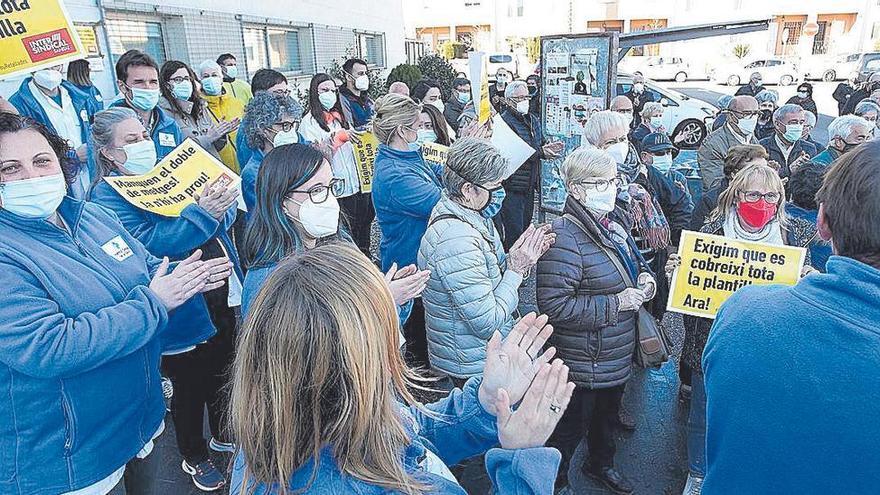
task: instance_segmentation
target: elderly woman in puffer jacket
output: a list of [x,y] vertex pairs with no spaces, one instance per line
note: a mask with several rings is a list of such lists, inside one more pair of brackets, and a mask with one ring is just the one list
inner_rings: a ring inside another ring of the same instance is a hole
[[637,310],[656,293],[656,284],[650,274],[642,271],[644,265],[628,227],[617,220],[623,218],[615,208],[618,182],[617,166],[613,157],[603,150],[581,148],[570,154],[561,168],[569,194],[562,217],[553,222],[553,230],[557,235],[556,242],[537,263],[537,302],[539,310],[547,315],[555,330],[551,339],[559,357],[570,367],[572,380],[577,386],[570,406],[563,416],[548,444],[560,449],[563,456],[556,487],[565,487],[571,457],[582,438],[586,437],[590,457],[581,468],[584,474],[606,485],[615,493],[631,493],[633,488],[614,467],[615,442],[614,428],[625,384],[630,376],[636,340]]
[[451,378],[456,387],[481,372],[484,366],[487,342],[496,330],[505,337],[513,326],[519,301],[518,290],[523,280],[542,254],[549,248],[555,237],[546,226],[528,229],[506,255],[492,219],[499,211],[506,195],[501,183],[509,164],[489,142],[475,138],[462,138],[451,147],[443,176],[444,188],[441,199],[433,211],[418,254],[419,267],[432,273],[423,296],[430,365],[432,369]]

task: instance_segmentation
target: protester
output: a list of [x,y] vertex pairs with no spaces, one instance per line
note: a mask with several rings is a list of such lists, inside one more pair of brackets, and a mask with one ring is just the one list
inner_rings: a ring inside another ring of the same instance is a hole
[[106,177],[143,174],[155,167],[155,150],[146,130],[133,111],[125,108],[113,108],[95,115],[91,141],[98,163],[96,181],[90,193],[91,200],[113,212],[128,232],[140,241],[151,254],[177,260],[186,258],[196,251],[203,252],[209,257],[230,261],[232,273],[229,284],[197,297],[175,311],[168,324],[169,329],[191,328],[197,335],[185,341],[163,339],[163,369],[175,388],[171,406],[178,446],[183,459],[182,469],[191,476],[196,487],[206,491],[218,489],[226,484],[224,476],[213,464],[203,434],[206,406],[211,434],[210,449],[223,452],[235,451],[223,428],[223,416],[227,406],[225,370],[232,360],[237,322],[235,310],[240,304],[243,275],[229,230],[236,218],[236,191],[215,183],[206,185],[196,202],[185,207],[179,217],[167,217],[138,208],[102,179]]
[[643,107],[640,116],[640,124],[631,132],[630,141],[640,153],[641,144],[647,135],[654,133],[666,133],[663,123],[663,117],[664,109],[663,105],[658,102],[647,102]]
[[183,62],[175,61],[167,61],[162,67],[159,74],[161,98],[159,104],[159,108],[176,121],[184,137],[190,137],[194,140],[203,148],[219,160],[220,156],[219,152],[227,145],[226,136],[236,128],[235,122],[214,122],[206,103],[194,86],[199,82],[194,72]]
[[8,493],[151,493],[158,484],[159,454],[150,455],[154,440],[163,432],[165,412],[159,373],[160,340],[192,337],[193,327],[170,327],[168,314],[199,293],[219,287],[231,268],[225,260],[200,261],[198,251],[169,271],[168,260],[155,259],[135,237],[130,235],[111,212],[97,205],[64,196],[75,177],[77,167],[68,160],[68,143],[29,118],[2,112],[0,120],[0,282],[6,288],[0,306],[0,382],[7,402],[0,410],[0,471],[6,474],[1,484]]
[[89,114],[90,118],[96,113],[104,109],[104,101],[101,93],[92,81],[90,76],[91,70],[89,61],[84,59],[80,59],[69,62],[67,70],[67,80],[79,90],[88,95],[89,109]]
[[760,111],[755,131],[755,137],[758,141],[773,136],[775,132],[775,125],[773,115],[777,108],[778,98],[778,92],[771,90],[762,90],[755,97],[758,102]]
[[834,254],[827,263],[828,274],[811,274],[794,286],[749,286],[738,291],[721,307],[703,355],[708,408],[706,441],[707,463],[704,493],[775,493],[781,490],[792,493],[872,493],[880,481],[877,465],[877,447],[880,437],[880,403],[863,399],[876,395],[880,337],[876,330],[880,315],[880,182],[880,143],[870,142],[843,156],[828,170],[817,198],[819,236],[832,243]]
[[219,124],[224,123],[235,128],[224,136],[226,144],[219,152],[222,162],[235,173],[239,173],[242,165],[238,163],[234,144],[236,140],[238,126],[244,113],[244,106],[241,101],[233,96],[223,85],[221,66],[213,61],[205,60],[199,66],[199,74],[202,93],[212,118]]
[[749,82],[738,89],[734,96],[749,96],[756,97],[759,93],[765,89],[762,83],[763,81],[762,75],[758,72],[753,72],[750,76]]
[[438,109],[441,113],[445,111],[445,106],[443,102],[442,93],[439,83],[431,79],[422,79],[413,87],[412,96],[413,100],[424,105],[431,105]]
[[871,126],[872,136],[877,134],[876,128],[878,127],[878,118],[880,118],[880,106],[872,101],[868,100],[859,102],[850,113],[856,116],[859,116],[868,121]]
[[506,337],[513,326],[519,303],[518,290],[525,277],[554,239],[547,226],[537,229],[530,227],[506,254],[492,220],[498,213],[505,198],[505,188],[501,185],[508,165],[507,160],[487,141],[464,137],[451,147],[443,174],[443,195],[433,212],[418,254],[419,267],[431,273],[423,298],[429,355],[431,368],[451,380],[455,386],[462,387],[467,378],[480,374],[485,364],[487,342],[496,330]]
[[462,78],[457,78],[453,80],[452,87],[453,90],[446,102],[443,114],[448,124],[456,133],[459,132],[459,119],[465,106],[471,99],[471,84],[469,80]]
[[[381,236],[379,251],[381,269],[386,272],[395,264],[400,267],[416,264],[419,245],[426,230],[431,213],[441,197],[441,168],[428,165],[423,159],[418,141],[418,128],[421,110],[419,105],[410,98],[394,94],[388,94],[377,101],[373,130],[380,143],[376,158],[372,195]],[[424,308],[421,299],[416,299],[410,316],[404,327],[407,361],[415,367],[429,368],[425,330]]]
[[805,111],[810,112],[815,115],[818,115],[816,104],[813,98],[813,85],[807,82],[803,82],[798,86],[796,95],[791,97],[786,103],[789,104],[794,104],[802,107]]
[[[754,164],[744,168],[733,177],[728,188],[720,196],[717,207],[700,231],[737,240],[757,242],[774,245],[807,246],[816,231],[808,222],[799,218],[790,218],[785,211],[785,190],[777,171],[768,165]],[[706,433],[706,396],[701,358],[712,323],[710,319],[684,315],[685,338],[682,358],[692,369],[692,394],[688,426],[688,452],[689,474],[685,495],[698,494],[706,473],[705,437]],[[681,261],[678,255],[671,255],[666,270],[669,274],[679,267]]]
[[864,100],[870,97],[873,92],[880,86],[880,70],[871,74],[866,81],[862,82],[850,96],[844,109],[844,114],[850,114],[855,113],[855,107]]
[[790,177],[792,171],[811,160],[818,152],[813,145],[802,139],[806,119],[805,112],[800,106],[793,104],[787,104],[780,107],[774,112],[773,119],[775,131],[773,136],[762,139],[759,143],[768,151],[769,159],[781,165],[779,173],[782,178]]
[[[623,115],[628,121],[627,127],[631,129],[634,122],[634,118],[632,101],[627,96],[616,96],[611,100],[610,111]],[[631,141],[634,146],[636,144]]]
[[[589,457],[580,468],[584,474],[600,482],[616,493],[633,493],[633,487],[614,467],[616,422],[625,383],[630,377],[635,343],[636,311],[655,294],[656,283],[640,268],[634,242],[627,230],[609,215],[614,211],[618,181],[615,160],[608,152],[595,149],[577,149],[566,158],[561,171],[570,194],[564,208],[564,215],[552,223],[557,239],[537,264],[537,302],[539,311],[546,313],[555,330],[549,341],[571,369],[572,380],[576,385],[571,407],[564,415],[548,443],[563,453],[556,485],[559,489],[568,483],[568,469],[575,450],[582,439],[586,439]],[[619,264],[625,273],[617,269]]]
[[242,103],[245,107],[253,96],[251,86],[244,80],[239,78],[240,74],[237,64],[237,60],[235,56],[229,53],[225,53],[220,55],[216,61],[217,64],[221,66],[223,77],[223,86],[226,91]]
[[817,123],[817,118],[814,113],[807,111],[805,113],[805,118],[804,131],[802,137],[803,140],[813,145],[819,154],[825,151],[826,147],[814,139],[812,135]]
[[[291,96],[291,92],[286,77],[281,73],[271,69],[259,69],[254,75],[251,81],[251,90],[254,95],[258,92],[263,91],[267,91],[280,96]],[[236,157],[243,171],[255,151],[250,147],[243,132],[238,132],[236,138]],[[247,113],[247,106],[244,111]]]
[[359,59],[349,59],[343,64],[344,80],[344,85],[339,88],[339,97],[342,113],[346,121],[356,129],[364,129],[375,114],[375,105],[368,93],[370,83],[366,61]]
[[833,99],[837,102],[838,108],[838,115],[840,116],[845,115],[845,110],[850,98],[856,90],[858,85],[858,79],[859,73],[856,71],[850,75],[848,79],[838,84],[832,95]]
[[[822,184],[827,167],[818,163],[812,162],[804,165],[792,173],[787,187],[790,194],[790,200],[786,206],[787,213],[793,218],[798,218],[809,221],[814,228],[817,226],[818,205],[816,201],[816,196]],[[832,253],[831,244],[823,240],[819,236],[815,236],[810,240],[809,247],[813,267],[820,271],[825,272],[827,262]]]
[[631,89],[623,94],[632,102],[633,108],[633,117],[632,128],[635,129],[641,124],[641,115],[646,103],[655,101],[654,92],[646,91],[644,75],[637,73],[632,76],[633,83]]
[[88,150],[87,143],[90,127],[92,104],[89,96],[69,82],[63,80],[62,66],[58,65],[36,71],[30,76],[23,79],[19,88],[8,100],[14,106],[19,114],[29,117],[43,125],[51,132],[59,136],[67,141],[78,170],[75,175],[77,180],[72,184],[70,191],[74,197],[82,199],[94,173],[88,166]]
[[875,126],[863,118],[855,115],[844,115],[833,120],[828,128],[828,134],[829,144],[826,150],[814,157],[812,161],[820,165],[829,166],[841,156],[871,139]]
[[503,111],[506,107],[505,93],[507,85],[514,80],[513,75],[510,71],[502,67],[497,69],[495,76],[495,83],[489,86],[489,93],[490,101],[494,109],[499,112]]
[[535,115],[541,116],[541,99],[540,78],[541,77],[535,74],[531,74],[526,79],[526,83],[528,87],[530,99],[530,107],[529,112]]
[[161,160],[184,141],[184,136],[180,128],[173,118],[157,107],[160,95],[159,67],[150,56],[137,50],[129,50],[118,59],[115,66],[115,74],[117,78],[117,86],[124,98],[113,103],[110,107],[126,107],[132,109],[140,119],[149,134],[156,151],[157,159]]
[[357,133],[352,130],[352,124],[347,118],[340,95],[333,80],[327,74],[319,73],[312,77],[309,94],[309,107],[303,118],[299,132],[310,142],[330,142],[329,149],[332,155],[331,163],[335,177],[344,179],[344,188],[340,200],[340,204],[348,230],[355,243],[365,255],[370,256],[371,236],[371,227],[375,214],[371,193],[362,190],[367,184],[362,185],[352,143],[357,137]]
[[724,160],[730,148],[737,145],[752,144],[759,144],[754,135],[759,112],[758,102],[752,96],[738,96],[733,99],[727,112],[727,123],[717,130],[710,133],[703,142],[698,150],[697,160],[700,170],[704,192],[712,188],[723,175]]
[[452,142],[449,135],[449,128],[442,112],[433,105],[422,105],[419,121],[418,134],[418,141],[420,145],[427,143],[437,143],[446,146],[450,146]]
[[723,95],[718,98],[717,103],[719,110],[714,119],[711,127],[711,131],[714,131],[722,127],[726,122],[728,113],[726,111],[729,107],[734,97],[730,95]]
[[556,159],[564,149],[564,144],[560,141],[545,143],[540,116],[529,113],[529,102],[528,89],[524,81],[514,81],[506,86],[505,97],[510,104],[503,109],[500,114],[505,123],[527,144],[536,151],[511,175],[503,183],[507,196],[497,217],[496,224],[500,229],[505,250],[509,250],[533,221],[535,196],[540,182],[541,159]]
[[242,170],[241,179],[242,194],[248,211],[248,219],[257,210],[256,195],[256,185],[258,174],[265,156],[275,148],[285,145],[304,142],[304,138],[299,133],[303,110],[301,105],[291,97],[268,91],[257,91],[248,106],[239,131],[246,139],[248,147],[254,151],[249,161]]
[[408,86],[404,82],[400,81],[395,81],[389,85],[388,92],[393,93],[400,94],[406,96],[410,96],[410,90]]
[[[569,402],[574,385],[567,382],[568,369],[558,360],[549,365],[553,352],[539,353],[552,329],[544,326],[547,318],[528,315],[503,342],[498,334],[492,337],[482,378],[474,378],[439,402],[426,405],[418,404],[407,388],[417,376],[408,369],[397,350],[399,344],[392,297],[382,276],[365,256],[349,246],[320,246],[283,262],[258,294],[244,329],[233,373],[232,428],[242,447],[234,462],[231,493],[276,493],[291,490],[301,493],[385,492],[448,495],[465,493],[445,466],[486,452],[486,469],[500,493],[550,493],[559,458],[555,450],[542,447]],[[514,412],[509,405],[520,404]]]
[[723,176],[717,181],[713,187],[703,193],[693,212],[690,230],[698,231],[706,222],[706,218],[716,209],[720,195],[728,188],[731,181],[737,172],[750,165],[767,164],[769,156],[762,146],[752,144],[732,146],[729,150],[723,164]]

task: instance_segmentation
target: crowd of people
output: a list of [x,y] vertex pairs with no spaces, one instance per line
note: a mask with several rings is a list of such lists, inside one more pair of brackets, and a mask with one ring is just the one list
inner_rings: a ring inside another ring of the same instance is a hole
[[[468,463],[481,463],[497,493],[574,493],[569,482],[577,447],[584,442],[587,454],[578,470],[618,495],[634,493],[633,483],[615,464],[617,431],[637,426],[622,404],[636,365],[640,325],[663,320],[684,229],[733,239],[807,248],[803,279],[794,287],[749,287],[735,293],[714,319],[684,316],[685,340],[679,367],[682,399],[690,402],[687,433],[688,479],[683,493],[867,493],[877,487],[880,407],[874,400],[880,338],[880,144],[872,142],[880,109],[873,100],[880,73],[847,94],[824,147],[810,137],[818,118],[809,83],[784,105],[756,72],[723,106],[697,154],[702,181],[698,202],[673,164],[680,148],[662,125],[665,106],[651,100],[638,73],[630,92],[610,99],[610,108],[585,116],[581,145],[573,151],[543,136],[538,76],[517,80],[501,69],[489,90],[496,113],[535,152],[515,170],[491,141],[492,121],[480,124],[471,97],[471,81],[457,77],[446,92],[439,81],[395,82],[374,102],[365,60],[345,60],[341,76],[315,74],[302,103],[282,73],[261,68],[246,83],[231,53],[192,66],[174,59],[160,66],[147,54],[131,49],[116,60],[117,99],[105,103],[82,61],[35,71],[0,108],[0,281],[6,289],[0,305],[0,385],[7,406],[0,408],[0,493],[87,495],[152,493],[160,478],[155,443],[172,420],[182,469],[199,490],[237,493],[352,493],[463,494],[458,478]],[[241,191],[218,182],[207,184],[175,218],[152,213],[127,202],[104,178],[145,174],[189,137],[241,178]],[[550,224],[533,223],[543,160],[558,160],[567,195],[562,214]],[[354,151],[370,132],[379,142],[370,181],[365,181]],[[520,315],[520,287],[534,279],[538,314]],[[428,142],[450,147],[444,164],[424,160],[421,150]],[[214,464],[218,454],[231,455],[230,468]],[[375,223],[381,235],[377,246],[370,232]]]

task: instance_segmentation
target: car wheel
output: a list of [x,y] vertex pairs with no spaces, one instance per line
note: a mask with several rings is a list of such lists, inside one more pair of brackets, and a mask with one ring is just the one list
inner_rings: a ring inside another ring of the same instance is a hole
[[696,119],[686,119],[678,124],[672,133],[671,138],[673,142],[678,148],[691,150],[699,148],[706,136],[708,132],[705,124]]
[[687,74],[684,72],[678,72],[675,76],[674,78],[676,82],[682,83],[687,81]]
[[828,82],[835,81],[837,77],[836,72],[833,70],[827,70],[823,75],[822,80],[826,82]]
[[732,75],[728,77],[727,81],[727,85],[730,86],[737,86],[740,84],[740,80],[739,76],[735,75]]
[[783,86],[788,86],[792,84],[794,80],[794,78],[790,75],[784,75],[779,79],[779,84]]

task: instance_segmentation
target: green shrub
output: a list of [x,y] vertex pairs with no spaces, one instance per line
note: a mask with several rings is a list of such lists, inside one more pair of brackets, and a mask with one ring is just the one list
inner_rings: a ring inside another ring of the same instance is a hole
[[452,83],[456,76],[456,71],[446,59],[439,55],[433,54],[422,57],[417,64],[423,77],[429,79],[434,79],[440,84],[442,95],[444,101],[448,99],[452,90]]
[[418,66],[410,64],[400,64],[392,69],[386,80],[387,86],[389,86],[395,82],[404,82],[410,89],[414,88],[416,83],[423,78],[422,73]]

